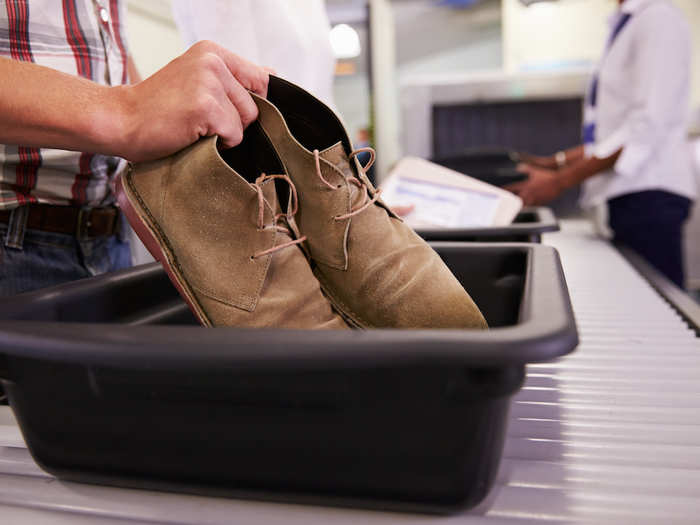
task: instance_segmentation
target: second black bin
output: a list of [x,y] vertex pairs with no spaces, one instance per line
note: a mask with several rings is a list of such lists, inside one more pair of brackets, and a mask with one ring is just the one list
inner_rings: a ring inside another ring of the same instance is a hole
[[479,304],[492,328],[488,331],[430,330],[386,330],[327,332],[210,328],[182,325],[194,321],[159,267],[152,265],[19,296],[0,305],[0,376],[30,451],[43,469],[69,480],[206,493],[411,510],[447,512],[474,505],[484,498],[495,479],[502,451],[511,396],[522,386],[526,363],[548,360],[572,351],[578,340],[567,290],[556,251],[545,246],[437,244],[436,249]]
[[559,224],[551,209],[544,207],[526,207],[517,215],[512,224],[506,226],[494,227],[466,228],[419,228],[415,231],[423,238],[428,241],[482,242],[541,242],[541,236],[545,233],[559,231]]

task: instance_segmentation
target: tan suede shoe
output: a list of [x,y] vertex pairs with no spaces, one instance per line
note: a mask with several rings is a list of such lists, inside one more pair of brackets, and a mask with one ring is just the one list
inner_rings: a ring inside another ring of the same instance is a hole
[[299,194],[299,207],[294,226],[305,237],[316,275],[326,295],[349,322],[360,327],[434,328],[486,328],[486,321],[477,307],[437,254],[379,199],[379,193],[371,184],[356,157],[359,151],[353,151],[346,131],[333,111],[304,90],[279,78],[271,77],[267,100],[254,96],[260,112],[259,122],[276,150]]
[[154,257],[162,263],[171,279],[204,326],[272,327],[308,329],[347,329],[347,325],[333,309],[321,290],[299,245],[303,239],[293,240],[284,226],[284,218],[278,214],[276,183],[289,191],[289,201],[295,201],[295,190],[286,176],[259,176],[261,172],[280,173],[283,168],[258,125],[253,125],[247,130],[242,144],[219,155],[215,137],[207,138],[166,159],[139,165],[118,180],[118,200],[130,223]]

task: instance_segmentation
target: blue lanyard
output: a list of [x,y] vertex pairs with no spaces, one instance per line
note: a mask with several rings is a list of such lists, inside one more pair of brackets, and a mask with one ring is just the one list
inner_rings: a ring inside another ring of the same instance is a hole
[[[620,18],[613,29],[608,40],[603,58],[608,54],[615,41],[632,16],[630,13],[625,13]],[[588,108],[595,108],[597,104],[597,100],[599,79],[599,75],[597,71],[592,77],[587,103]],[[582,137],[584,144],[594,143],[595,139],[596,123],[594,121],[583,123]]]
[[[621,16],[614,28],[608,40],[604,56],[606,56],[620,33],[629,21],[632,15],[630,13],[626,13]],[[598,74],[596,73],[593,78],[589,97],[589,104],[592,106],[596,106],[597,101],[598,83]]]

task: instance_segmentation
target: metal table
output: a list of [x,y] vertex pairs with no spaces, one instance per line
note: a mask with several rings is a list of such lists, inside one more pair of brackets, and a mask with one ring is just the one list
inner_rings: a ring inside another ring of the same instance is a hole
[[0,406],[0,515],[6,524],[61,524],[126,523],[221,524],[235,523],[296,524],[457,524],[512,525],[586,523],[644,524],[698,523],[700,507],[700,341],[678,314],[610,244],[594,237],[587,222],[563,220],[561,233],[545,235],[545,243],[556,246],[562,257],[580,330],[581,344],[577,352],[557,362],[529,366],[526,385],[514,400],[504,457],[496,487],[484,503],[471,511],[448,517],[429,516],[212,498],[85,485],[58,481],[40,470],[29,456],[9,408]]

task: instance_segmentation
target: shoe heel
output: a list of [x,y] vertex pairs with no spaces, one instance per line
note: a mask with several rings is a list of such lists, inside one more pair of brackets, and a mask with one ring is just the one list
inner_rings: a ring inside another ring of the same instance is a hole
[[197,303],[193,293],[171,263],[171,259],[166,255],[162,248],[163,242],[161,242],[147,218],[147,212],[135,209],[139,205],[134,203],[137,199],[129,194],[128,182],[124,180],[130,173],[126,173],[118,177],[116,183],[116,194],[118,205],[127,218],[129,223],[152,256],[163,266],[171,281],[186,302],[193,313],[204,326],[211,327],[211,323]]

